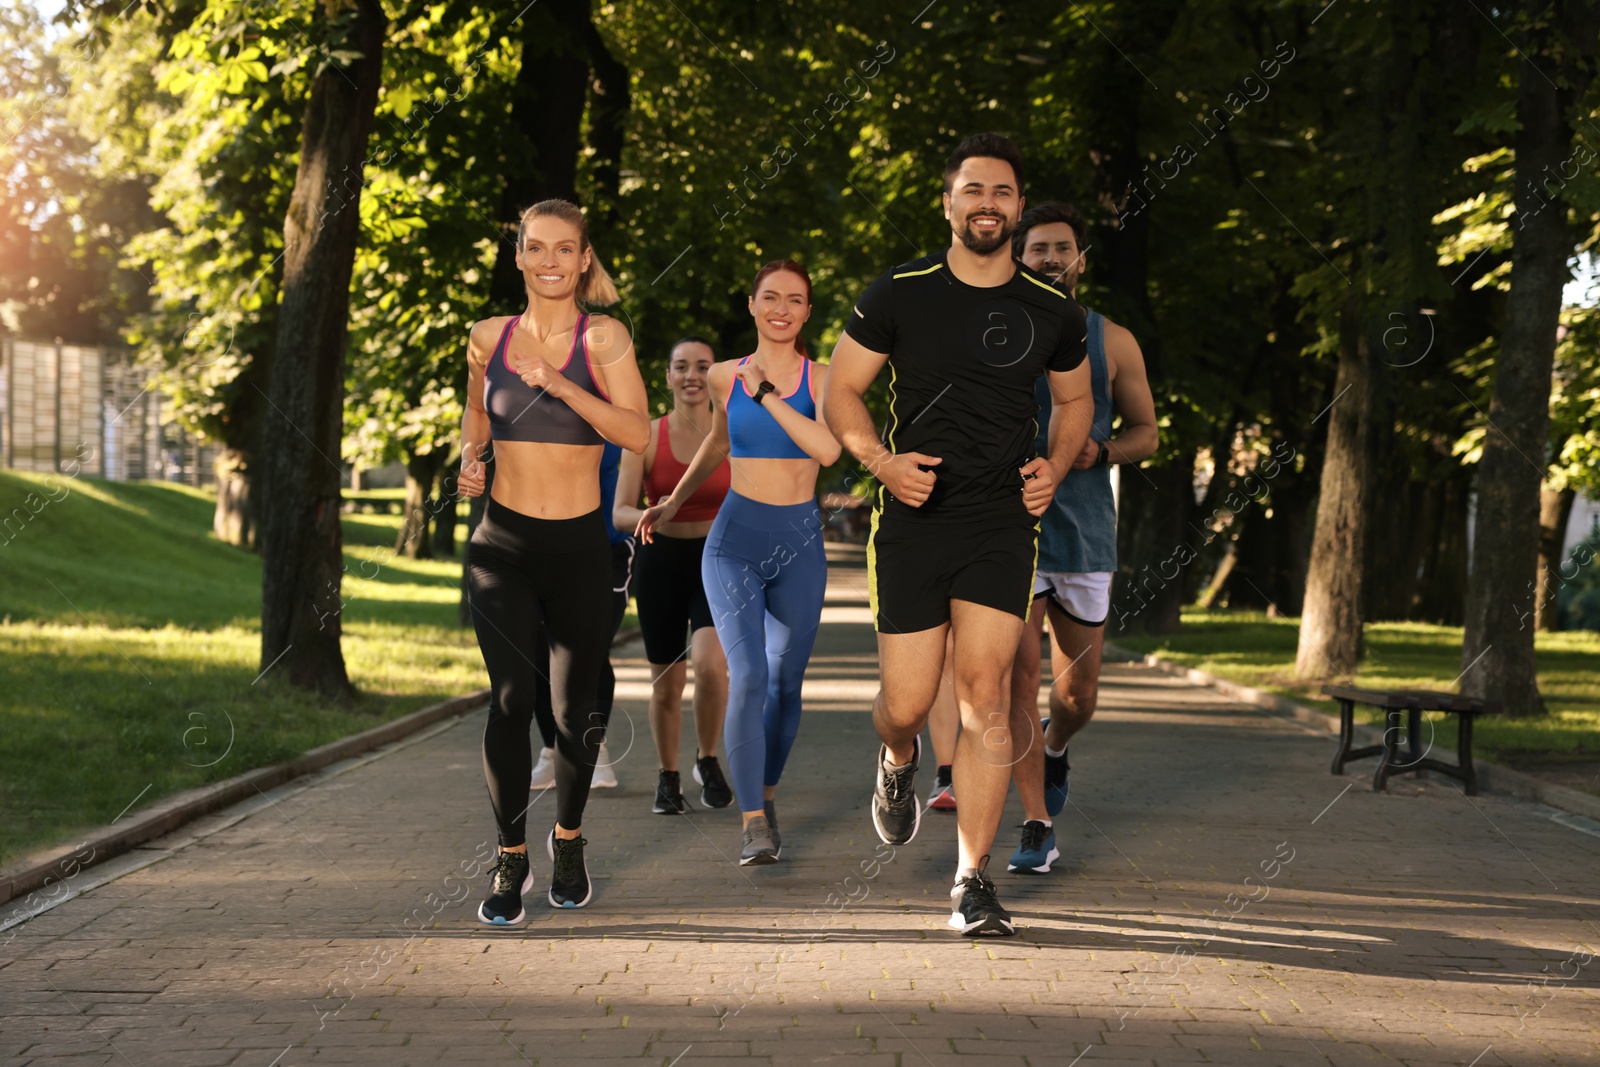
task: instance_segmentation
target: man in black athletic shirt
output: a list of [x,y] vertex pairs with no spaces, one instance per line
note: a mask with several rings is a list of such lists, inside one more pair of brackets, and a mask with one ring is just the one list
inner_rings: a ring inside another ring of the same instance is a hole
[[[948,631],[953,633],[953,681],[963,727],[953,766],[958,808],[959,859],[950,925],[964,934],[1014,934],[1014,926],[984,872],[1005,800],[1013,754],[1008,724],[1010,667],[1031,601],[1037,546],[1037,522],[1088,436],[1093,412],[1082,309],[1049,280],[1012,260],[1010,241],[1023,204],[1021,155],[1013,142],[995,133],[964,140],[946,163],[944,211],[953,232],[949,249],[890,270],[865,290],[833,354],[824,409],[834,435],[880,480],[869,545],[869,588],[878,636],[882,688],[874,704],[874,723],[883,744],[877,756],[872,814],[879,837],[894,845],[911,841],[921,818],[913,777],[920,757],[918,737],[939,687]],[[890,370],[890,420],[881,441],[862,397],[886,363]],[[1047,458],[1032,453],[1038,413],[1034,382],[1047,372],[1053,401]]]

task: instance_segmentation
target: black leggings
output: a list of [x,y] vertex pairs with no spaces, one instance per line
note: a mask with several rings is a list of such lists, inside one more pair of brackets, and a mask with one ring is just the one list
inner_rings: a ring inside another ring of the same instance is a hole
[[549,642],[549,683],[556,734],[556,821],[569,830],[580,826],[609,709],[599,707],[599,685],[611,640],[610,551],[600,510],[572,519],[546,520],[520,514],[490,499],[469,545],[466,579],[475,628],[491,682],[491,696],[484,738],[485,774],[502,847],[524,846],[532,760],[530,737],[541,672],[534,658],[542,625]]
[[[610,632],[613,642],[626,613],[635,557],[635,542],[629,537],[611,544],[612,599],[611,604],[612,619]],[[535,716],[544,748],[555,749],[556,730],[549,681],[549,646],[545,633],[541,627],[535,654],[535,664],[540,674],[535,707]],[[608,657],[602,670],[598,695],[598,708],[608,721],[614,699],[615,675]]]

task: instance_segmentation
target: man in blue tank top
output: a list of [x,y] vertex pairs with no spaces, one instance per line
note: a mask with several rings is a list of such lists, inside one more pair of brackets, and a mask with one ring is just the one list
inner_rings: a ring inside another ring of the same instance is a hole
[[[1157,451],[1158,432],[1154,405],[1140,348],[1130,332],[1093,311],[1087,311],[1087,348],[1095,413],[1090,435],[1041,519],[1034,601],[1013,668],[1013,735],[1020,757],[1012,769],[1026,817],[1021,842],[1007,865],[1010,871],[1046,873],[1058,856],[1051,819],[1065,807],[1068,790],[1067,742],[1091,719],[1096,706],[1105,622],[1109,613],[1111,582],[1116,568],[1116,514],[1110,467],[1115,464],[1134,465]],[[1025,265],[1045,275],[1076,297],[1076,284],[1085,264],[1085,223],[1071,206],[1054,200],[1024,211],[1014,235],[1013,251]],[[1042,625],[1047,613],[1053,638],[1050,716],[1041,742],[1037,711]],[[1041,377],[1038,393],[1043,411],[1049,411],[1049,392]],[[1113,413],[1122,419],[1121,433],[1112,436]]]

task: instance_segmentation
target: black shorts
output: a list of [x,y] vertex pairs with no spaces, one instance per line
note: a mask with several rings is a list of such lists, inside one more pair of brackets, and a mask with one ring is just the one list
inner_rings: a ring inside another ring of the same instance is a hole
[[713,626],[713,618],[704,590],[701,567],[706,538],[678,538],[656,534],[650,543],[639,545],[637,550],[635,591],[639,621],[648,662],[660,665],[671,664],[682,658],[688,646],[687,635],[698,629]]
[[868,547],[869,595],[877,632],[892,634],[915,633],[942,625],[950,620],[949,601],[957,599],[989,607],[1026,619],[1031,603],[1037,557],[1037,521],[1023,512],[1024,520],[992,520],[958,523],[909,523],[874,511]]

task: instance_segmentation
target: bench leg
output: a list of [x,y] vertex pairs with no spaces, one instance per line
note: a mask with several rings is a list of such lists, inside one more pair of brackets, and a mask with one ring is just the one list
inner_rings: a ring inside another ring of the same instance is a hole
[[1383,737],[1382,751],[1379,757],[1379,764],[1374,774],[1373,791],[1384,791],[1386,787],[1386,780],[1392,772],[1398,745],[1397,740],[1401,726],[1401,713],[1403,709],[1391,708],[1386,710],[1386,724]]
[[1340,710],[1340,731],[1339,744],[1332,761],[1331,771],[1332,775],[1342,775],[1353,741],[1353,701],[1341,700],[1339,704]]
[[1478,784],[1472,754],[1472,738],[1474,715],[1467,713],[1462,713],[1457,716],[1459,721],[1458,738],[1458,764],[1461,769],[1467,795],[1474,796],[1478,794]]

